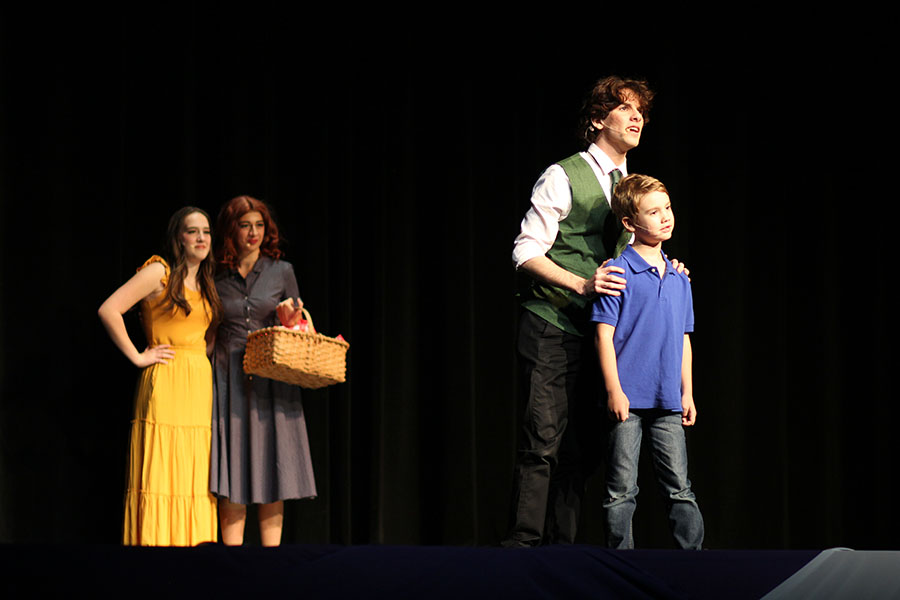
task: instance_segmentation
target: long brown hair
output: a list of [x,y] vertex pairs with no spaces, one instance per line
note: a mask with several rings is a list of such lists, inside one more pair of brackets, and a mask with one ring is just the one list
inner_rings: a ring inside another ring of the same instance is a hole
[[266,203],[250,196],[242,195],[232,199],[223,206],[219,212],[216,225],[215,248],[215,256],[220,270],[229,269],[236,269],[239,256],[235,241],[237,237],[239,219],[249,212],[259,212],[263,218],[265,229],[264,237],[260,245],[260,253],[276,260],[281,257],[283,253],[279,248],[280,240],[278,228]]
[[[167,308],[181,308],[188,316],[192,309],[184,294],[184,281],[188,267],[180,237],[184,229],[184,221],[190,215],[196,213],[203,215],[209,223],[209,215],[199,207],[187,206],[176,212],[169,220],[163,251],[164,257],[170,267],[169,277],[163,293],[163,305]],[[223,307],[216,290],[214,278],[215,264],[211,251],[198,267],[197,278],[201,294],[211,311],[211,326],[219,322],[223,313]]]

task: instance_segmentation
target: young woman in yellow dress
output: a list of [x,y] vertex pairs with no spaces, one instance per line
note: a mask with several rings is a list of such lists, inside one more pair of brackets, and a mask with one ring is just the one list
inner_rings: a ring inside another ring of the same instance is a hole
[[[211,436],[212,377],[206,339],[207,330],[221,319],[222,307],[215,288],[213,259],[210,255],[211,234],[208,214],[196,207],[185,207],[174,214],[169,223],[164,252],[167,257],[153,256],[123,285],[101,305],[98,314],[113,342],[134,365],[142,369],[135,400],[135,417],[132,423],[125,504],[123,543],[127,545],[188,546],[217,540],[216,498],[209,491],[209,463]],[[127,333],[122,315],[139,302],[148,346],[140,352]]]

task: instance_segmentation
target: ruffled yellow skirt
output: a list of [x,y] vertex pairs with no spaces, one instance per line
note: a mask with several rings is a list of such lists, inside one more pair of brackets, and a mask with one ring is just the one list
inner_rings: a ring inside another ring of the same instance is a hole
[[203,349],[176,347],[174,359],[165,364],[152,365],[142,372],[135,399],[135,418],[132,423],[123,537],[123,544],[130,545],[171,546],[188,546],[217,541],[216,498],[209,492],[209,465],[211,430],[212,386],[211,367]]

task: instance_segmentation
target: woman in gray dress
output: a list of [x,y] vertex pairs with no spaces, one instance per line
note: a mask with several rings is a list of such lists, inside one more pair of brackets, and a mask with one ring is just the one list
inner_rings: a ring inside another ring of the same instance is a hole
[[248,196],[239,196],[228,202],[220,211],[217,223],[216,257],[219,269],[215,285],[223,305],[224,317],[217,331],[213,356],[214,390],[210,486],[219,499],[219,515],[222,541],[227,545],[242,545],[248,504],[257,504],[262,545],[277,546],[281,541],[284,499],[313,498],[316,494],[303,409],[298,387],[243,373],[242,362],[249,331],[278,324],[291,327],[302,318],[297,282],[291,264],[281,260],[278,230],[265,203]]

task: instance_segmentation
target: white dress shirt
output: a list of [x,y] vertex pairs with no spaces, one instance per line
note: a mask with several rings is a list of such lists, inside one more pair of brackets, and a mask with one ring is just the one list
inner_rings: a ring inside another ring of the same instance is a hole
[[[559,222],[566,218],[571,210],[572,198],[569,180],[563,168],[555,163],[544,171],[533,188],[530,207],[521,223],[521,230],[515,241],[512,255],[516,268],[535,257],[545,255],[555,242],[559,228]],[[627,175],[626,162],[616,165],[597,145],[591,144],[587,151],[579,153],[594,171],[608,201],[611,197],[611,188],[610,173],[618,168],[623,177]]]

